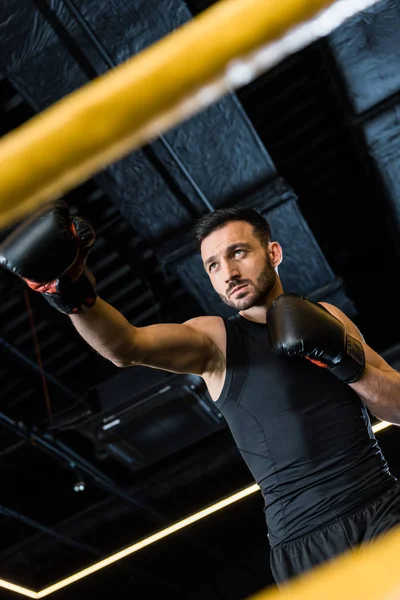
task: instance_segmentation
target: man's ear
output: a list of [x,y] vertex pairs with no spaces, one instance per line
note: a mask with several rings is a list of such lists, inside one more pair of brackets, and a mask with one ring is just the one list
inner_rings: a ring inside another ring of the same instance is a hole
[[281,246],[278,242],[274,241],[273,241],[269,243],[268,250],[271,262],[274,268],[276,268],[281,264],[283,257],[283,251]]

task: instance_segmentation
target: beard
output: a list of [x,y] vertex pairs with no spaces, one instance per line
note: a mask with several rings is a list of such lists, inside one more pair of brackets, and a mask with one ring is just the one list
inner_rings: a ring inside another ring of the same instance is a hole
[[[225,295],[219,294],[222,301],[227,305],[239,311],[246,310],[255,306],[264,305],[268,297],[276,282],[277,274],[268,257],[267,257],[265,266],[255,282],[244,279],[240,279],[232,281]],[[236,286],[247,284],[247,286],[243,291],[236,294],[234,298],[230,297],[230,293]]]

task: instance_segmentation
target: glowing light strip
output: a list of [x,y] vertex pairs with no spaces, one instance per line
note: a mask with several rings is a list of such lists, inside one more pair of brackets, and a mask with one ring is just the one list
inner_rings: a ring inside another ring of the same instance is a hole
[[[138,132],[137,146],[158,135],[162,132],[215,102],[224,95],[249,83],[257,77],[280,62],[285,58],[316,40],[329,34],[347,19],[359,12],[377,3],[378,0],[338,0],[335,4],[324,10],[313,19],[295,27],[277,41],[269,43],[246,57],[236,59],[228,65],[222,77],[197,91],[194,95],[186,98],[174,108],[153,121],[144,129]],[[238,501],[259,490],[259,486],[255,484],[138,542],[38,592],[33,591],[0,578],[0,587],[27,597],[39,599],[49,595],[114,563]],[[372,428],[375,434],[392,424],[387,422],[380,422]]]
[[112,564],[180,530],[250,495],[259,490],[259,486],[255,484],[225,499],[162,530],[88,567],[46,588],[37,593],[36,598],[42,598],[62,588]]
[[394,424],[385,421],[381,421],[373,426],[372,429],[374,433],[376,433],[388,427],[393,425]]
[[33,590],[28,589],[21,586],[2,579],[0,579],[0,588],[15,592],[23,596],[25,596],[31,598],[37,598],[38,596],[38,592],[34,592]]
[[[52,585],[45,588],[38,592],[33,591],[7,581],[0,579],[0,587],[20,594],[32,598],[42,598],[51,594],[110,565],[172,534],[250,495],[260,490],[258,485],[254,484],[235,494],[182,520],[106,558],[59,581]],[[371,427],[374,433],[382,430],[392,425],[390,422],[382,421]]]

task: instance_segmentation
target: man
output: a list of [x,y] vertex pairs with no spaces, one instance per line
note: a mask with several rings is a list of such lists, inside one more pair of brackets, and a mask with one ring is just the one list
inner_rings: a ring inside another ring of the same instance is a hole
[[224,415],[239,449],[263,494],[271,553],[271,569],[278,585],[303,572],[375,537],[400,522],[400,482],[391,474],[373,433],[366,406],[380,419],[400,424],[400,375],[366,344],[355,324],[336,307],[327,303],[317,304],[295,294],[284,293],[278,271],[282,258],[282,247],[272,239],[268,223],[256,210],[235,208],[214,211],[195,224],[194,235],[212,285],[223,301],[238,312],[229,319],[213,316],[198,317],[181,324],[160,324],[139,328],[132,325],[115,309],[96,295],[94,278],[84,265],[96,237],[89,223],[78,217],[70,218],[67,204],[60,201],[45,206],[19,226],[0,246],[0,263],[22,278],[56,308],[70,317],[77,331],[98,353],[120,367],[143,365],[172,372],[197,374],[204,379],[211,397]]

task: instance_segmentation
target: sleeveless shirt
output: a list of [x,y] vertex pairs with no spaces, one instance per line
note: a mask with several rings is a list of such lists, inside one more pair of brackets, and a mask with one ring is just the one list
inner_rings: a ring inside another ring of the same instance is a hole
[[327,370],[319,367],[302,358],[279,358],[273,355],[269,346],[266,325],[249,321],[238,314],[224,319],[227,335],[227,367],[224,385],[220,396],[215,403],[223,415],[240,452],[262,493],[270,546],[299,537],[333,520],[356,511],[395,482],[373,432],[367,409],[356,393]]

